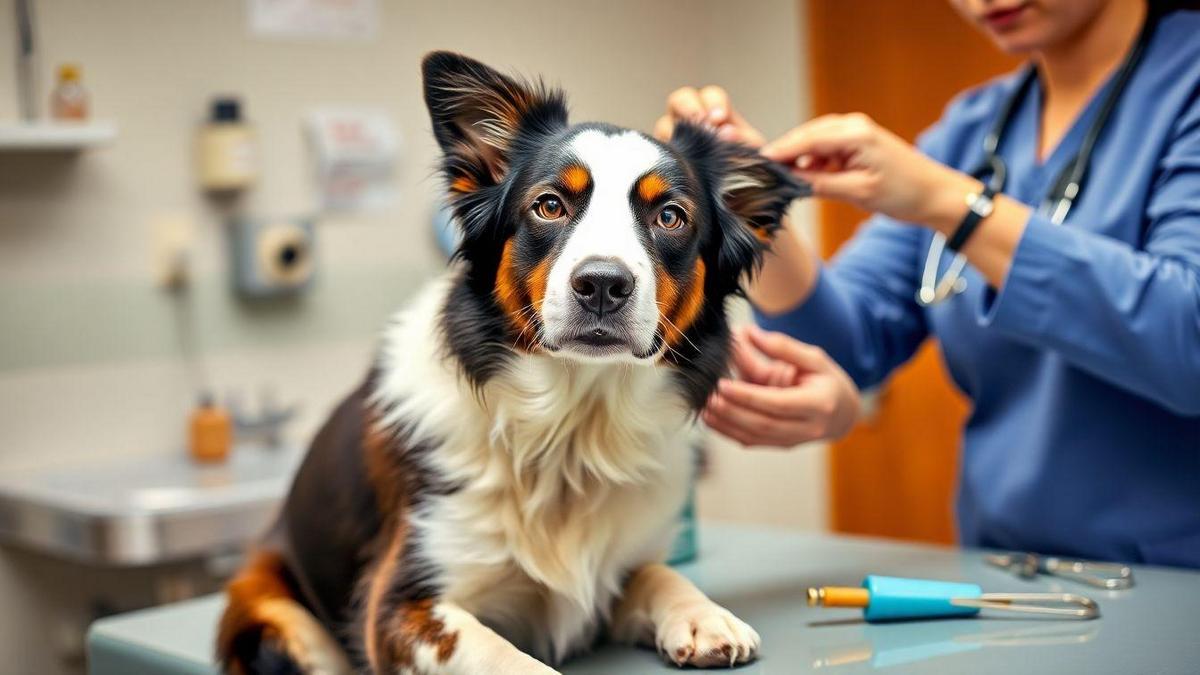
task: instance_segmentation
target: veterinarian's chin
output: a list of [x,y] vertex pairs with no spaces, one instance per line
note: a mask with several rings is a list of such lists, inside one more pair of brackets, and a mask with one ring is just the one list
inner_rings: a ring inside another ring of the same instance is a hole
[[614,364],[653,365],[665,351],[665,343],[658,331],[659,315],[653,290],[647,280],[640,279],[627,264],[612,259],[591,259],[578,264],[562,286],[548,289],[542,310],[543,334],[542,345],[545,351],[555,357],[586,364]]

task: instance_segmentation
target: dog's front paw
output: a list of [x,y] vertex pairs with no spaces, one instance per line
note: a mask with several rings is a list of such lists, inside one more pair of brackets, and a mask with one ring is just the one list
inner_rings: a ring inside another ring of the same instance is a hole
[[760,644],[760,638],[755,630],[722,607],[710,601],[679,606],[656,628],[656,646],[664,657],[679,666],[691,665],[697,667],[729,667],[752,660],[756,657]]

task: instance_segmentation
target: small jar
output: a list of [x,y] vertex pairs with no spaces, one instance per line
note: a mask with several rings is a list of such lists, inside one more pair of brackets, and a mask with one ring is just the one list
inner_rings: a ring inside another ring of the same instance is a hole
[[240,102],[235,98],[219,98],[214,101],[209,121],[201,128],[198,138],[198,169],[200,183],[205,190],[226,192],[244,189],[252,185],[258,175],[258,162],[255,136],[252,128],[242,118]]
[[87,120],[89,113],[89,96],[81,81],[81,69],[76,64],[64,64],[59,66],[57,83],[51,94],[50,106],[52,118],[57,121],[77,122]]

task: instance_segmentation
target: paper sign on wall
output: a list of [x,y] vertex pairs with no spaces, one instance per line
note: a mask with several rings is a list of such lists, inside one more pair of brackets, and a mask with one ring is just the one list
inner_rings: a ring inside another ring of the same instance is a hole
[[251,34],[260,37],[341,40],[364,40],[373,38],[376,34],[378,21],[378,0],[248,0],[249,26]]
[[381,210],[391,207],[396,199],[395,170],[400,140],[389,115],[382,111],[356,108],[314,110],[306,115],[306,129],[315,158],[317,186],[323,209],[329,211],[360,211]]

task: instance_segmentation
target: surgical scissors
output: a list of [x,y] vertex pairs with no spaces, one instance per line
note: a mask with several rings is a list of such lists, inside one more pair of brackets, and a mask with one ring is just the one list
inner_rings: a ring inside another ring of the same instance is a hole
[[1031,553],[987,554],[984,561],[994,566],[1009,570],[1021,578],[1030,579],[1041,573],[1069,579],[1100,588],[1115,590],[1127,589],[1135,585],[1131,567],[1118,563],[1106,563],[1064,559],[1050,556],[1041,556]]

